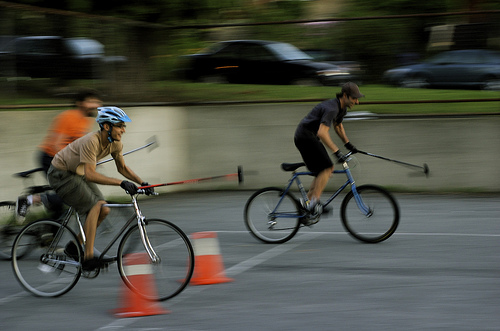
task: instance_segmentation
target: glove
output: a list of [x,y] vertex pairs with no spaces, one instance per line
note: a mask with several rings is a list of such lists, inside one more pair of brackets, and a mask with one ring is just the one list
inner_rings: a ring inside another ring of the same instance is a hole
[[349,142],[344,145],[349,151],[350,151],[354,154],[358,152],[358,149],[353,145]]
[[347,161],[347,157],[339,150],[334,153],[334,154],[337,158],[339,163],[343,163]]
[[[154,194],[154,189],[155,188],[152,187],[144,189],[144,193],[147,195],[151,195]],[[144,182],[140,185],[143,186],[149,186],[149,183],[148,182]]]
[[133,183],[125,180],[121,182],[120,187],[124,189],[128,194],[133,195],[137,193],[138,187]]

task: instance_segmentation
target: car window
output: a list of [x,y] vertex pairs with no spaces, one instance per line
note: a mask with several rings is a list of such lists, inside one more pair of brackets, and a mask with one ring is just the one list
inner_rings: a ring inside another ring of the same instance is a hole
[[236,58],[238,57],[239,49],[239,44],[228,44],[227,46],[221,49],[216,53],[213,56],[216,58]]
[[239,50],[240,58],[247,60],[270,61],[275,60],[276,58],[272,53],[261,45],[247,44],[242,44]]
[[67,42],[68,47],[70,48],[73,54],[80,55],[87,55],[104,54],[104,46],[96,40],[86,39],[68,39]]
[[198,52],[198,54],[210,54],[218,52],[221,49],[227,46],[226,45],[225,43],[215,43],[213,44],[212,44]]
[[484,63],[485,59],[482,52],[469,51],[468,51],[461,52],[460,56],[459,63],[464,64],[475,64]]
[[446,53],[442,53],[435,56],[428,61],[429,62],[433,64],[449,64],[454,63],[457,61],[457,57],[455,53],[453,52],[444,52]]
[[294,46],[290,44],[284,43],[273,43],[271,44],[267,44],[266,47],[267,48],[280,59],[285,61],[290,60],[302,60],[306,59],[311,61],[313,58]]

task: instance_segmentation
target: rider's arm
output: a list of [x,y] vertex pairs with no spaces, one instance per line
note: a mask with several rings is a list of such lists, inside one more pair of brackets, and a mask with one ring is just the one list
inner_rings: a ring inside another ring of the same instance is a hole
[[143,180],[136,174],[126,165],[124,160],[123,155],[120,154],[115,157],[115,163],[118,172],[128,179],[135,182],[139,184],[143,183]]
[[345,144],[349,142],[349,139],[346,134],[342,123],[340,123],[334,125],[334,129],[336,133],[344,143]]
[[84,171],[85,177],[87,181],[105,185],[114,185],[119,186],[121,183],[123,181],[115,178],[108,177],[97,172],[96,169],[96,164],[92,163],[85,163],[84,166]]
[[318,129],[317,135],[320,140],[324,144],[335,153],[335,152],[339,150],[337,146],[332,140],[329,133],[329,128],[330,127],[324,124],[320,124],[319,131]]

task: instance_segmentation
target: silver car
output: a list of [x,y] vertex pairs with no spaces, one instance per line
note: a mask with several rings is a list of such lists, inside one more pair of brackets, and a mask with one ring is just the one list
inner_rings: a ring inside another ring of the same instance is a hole
[[422,63],[398,67],[385,72],[383,78],[388,83],[404,87],[409,87],[424,88],[431,87],[454,88],[472,88],[491,89],[496,90],[500,89],[500,53],[495,51],[479,49],[471,49],[469,50],[457,50],[444,52],[437,55]]

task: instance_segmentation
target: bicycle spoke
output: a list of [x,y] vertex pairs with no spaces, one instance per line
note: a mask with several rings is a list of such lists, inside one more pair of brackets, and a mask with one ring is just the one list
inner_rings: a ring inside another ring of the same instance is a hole
[[267,188],[258,191],[250,197],[245,207],[245,224],[252,235],[263,242],[270,243],[282,243],[290,239],[295,235],[299,228],[299,219],[300,215],[298,209],[295,199],[289,194],[283,194],[283,190],[276,188]]
[[138,226],[134,226],[126,233],[121,242],[118,251],[118,264],[120,275],[127,286],[138,294],[149,300],[165,300],[173,297],[180,293],[188,284],[194,268],[194,253],[188,237],[176,226],[168,221],[160,220],[147,220],[146,230],[149,240],[154,251],[159,258],[158,263],[152,263],[150,258],[143,245]]
[[[64,253],[64,247],[66,243],[77,240],[76,235],[68,228],[62,228],[59,223],[49,220],[41,220],[32,223],[22,230],[14,242],[12,261],[14,272],[17,279],[24,288],[35,295],[48,297],[59,296],[70,290],[77,282],[81,274],[79,262],[73,260]],[[54,238],[60,238],[56,242]]]
[[357,188],[357,197],[351,192],[347,195],[342,204],[341,209],[342,222],[347,231],[354,237],[362,241],[370,243],[377,243],[387,239],[395,232],[399,222],[399,208],[396,202],[389,192],[377,186],[371,185],[364,185]]

